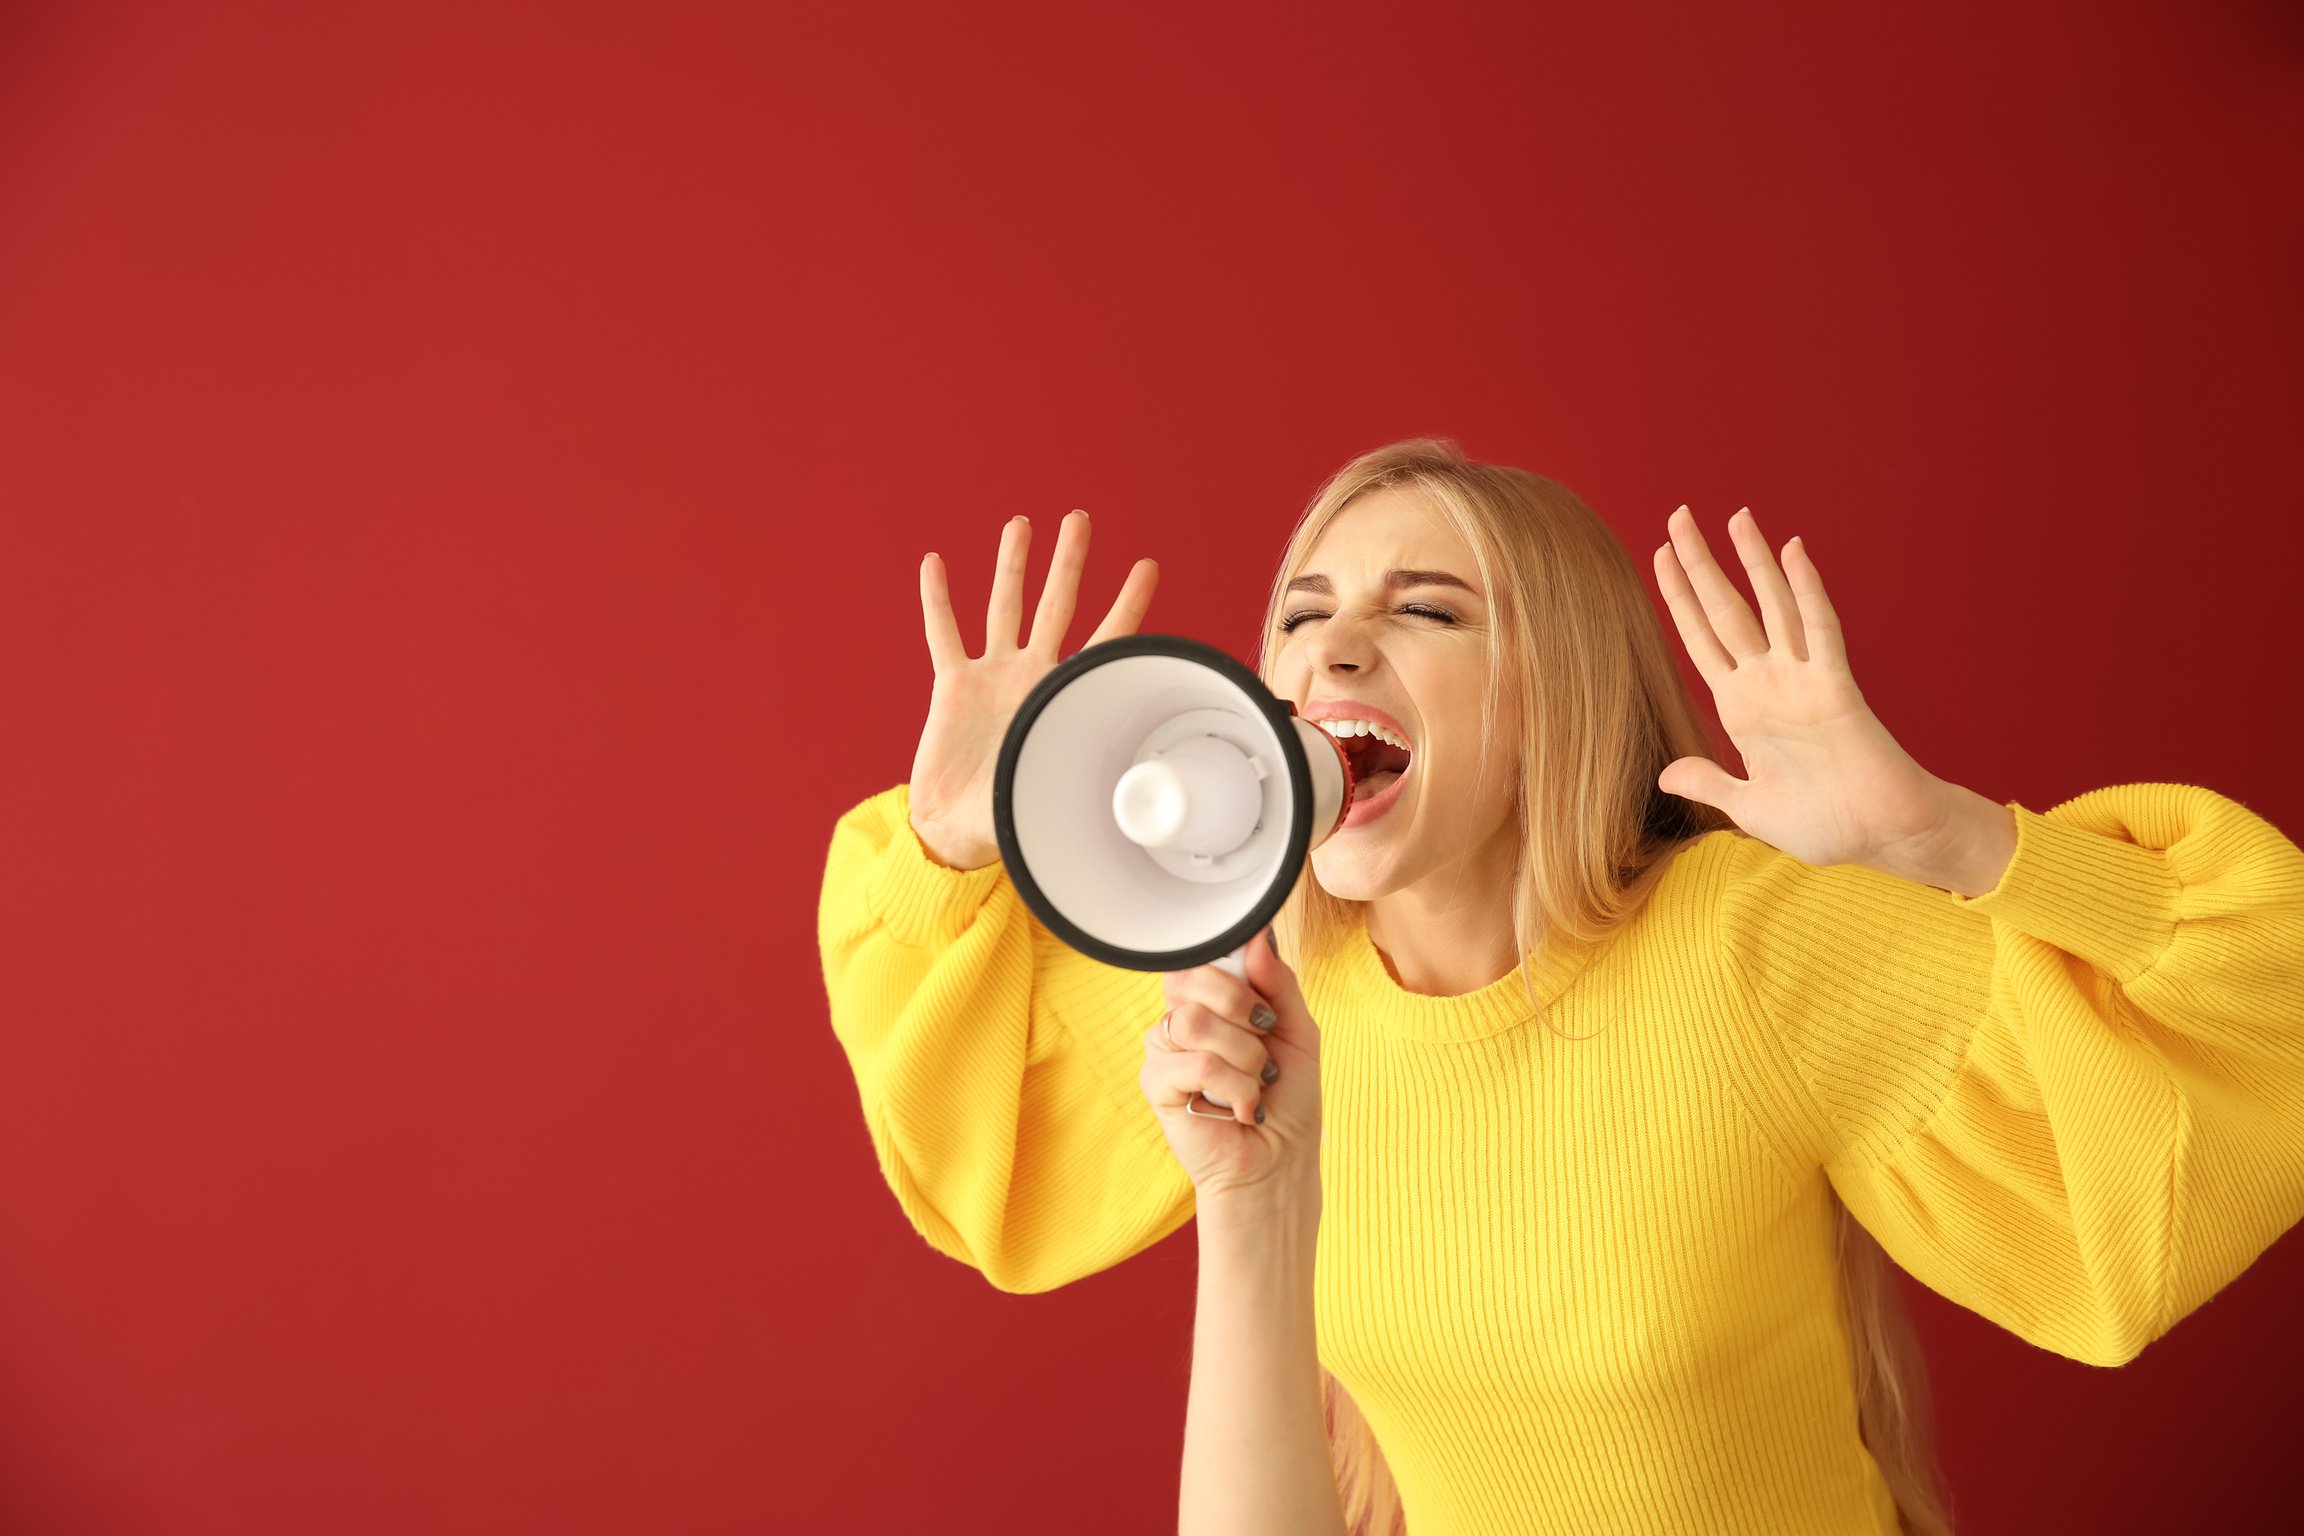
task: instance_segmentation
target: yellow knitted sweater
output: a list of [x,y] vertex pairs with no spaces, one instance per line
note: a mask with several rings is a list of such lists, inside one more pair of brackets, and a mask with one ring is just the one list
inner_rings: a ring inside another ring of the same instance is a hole
[[[1887,1487],[1859,1437],[1832,1250],[1827,1182],[1903,1268],[1936,1291],[2044,1348],[2092,1364],[2121,1365],[2228,1283],[2304,1214],[2304,851],[2236,801],[2196,786],[2150,783],[2103,788],[2038,813],[2012,801],[2018,845],[1998,886],[1970,899],[1852,865],[1816,868],[1737,831],[1712,831],[1682,849],[1651,900],[1610,945],[1537,983],[1557,1033],[1531,1021],[1517,973],[1458,997],[1404,991],[1360,924],[1324,953],[1290,956],[1322,1036],[1324,1213],[1315,1262],[1318,1355],[1364,1410],[1400,1488],[1411,1536],[1698,1531],[1776,1536],[1897,1531]],[[1191,1219],[1195,1198],[1139,1087],[1144,1033],[1164,1008],[1162,979],[1082,957],[1033,919],[1001,866],[954,872],[927,857],[900,784],[845,813],[831,838],[818,929],[830,1007],[885,1180],[924,1239],[1010,1293],[1042,1292],[1126,1260]]]

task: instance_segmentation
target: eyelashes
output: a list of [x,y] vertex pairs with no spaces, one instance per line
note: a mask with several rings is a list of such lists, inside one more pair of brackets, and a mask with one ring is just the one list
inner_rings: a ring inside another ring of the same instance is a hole
[[[1412,604],[1403,606],[1399,611],[1405,613],[1415,613],[1449,625],[1459,622],[1452,613],[1428,605]],[[1291,631],[1306,619],[1328,616],[1314,611],[1300,611],[1286,617],[1277,626],[1278,630],[1284,633]]]

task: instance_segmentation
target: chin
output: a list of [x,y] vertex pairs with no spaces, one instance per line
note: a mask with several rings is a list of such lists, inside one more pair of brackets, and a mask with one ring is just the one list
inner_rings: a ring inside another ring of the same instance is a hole
[[1313,876],[1318,886],[1330,896],[1349,901],[1368,901],[1387,893],[1390,887],[1379,873],[1366,867],[1364,861],[1335,854],[1325,847],[1314,850],[1310,863]]

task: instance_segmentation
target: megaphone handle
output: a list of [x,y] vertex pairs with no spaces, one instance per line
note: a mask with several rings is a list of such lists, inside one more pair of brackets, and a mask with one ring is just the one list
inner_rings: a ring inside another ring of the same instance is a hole
[[[1245,961],[1246,945],[1240,949],[1220,957],[1209,963],[1245,982],[1246,978],[1246,966]],[[1231,1105],[1225,1101],[1217,1099],[1203,1089],[1200,1096],[1210,1104],[1222,1109],[1231,1109]]]

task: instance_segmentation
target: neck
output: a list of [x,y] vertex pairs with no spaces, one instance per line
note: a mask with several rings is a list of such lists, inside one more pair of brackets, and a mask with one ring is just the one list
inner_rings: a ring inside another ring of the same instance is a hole
[[1430,996],[1456,996],[1482,989],[1510,973],[1519,962],[1519,949],[1512,923],[1512,881],[1517,864],[1516,829],[1509,825],[1476,855],[1432,873],[1412,886],[1371,899],[1365,916],[1370,940],[1403,990]]

